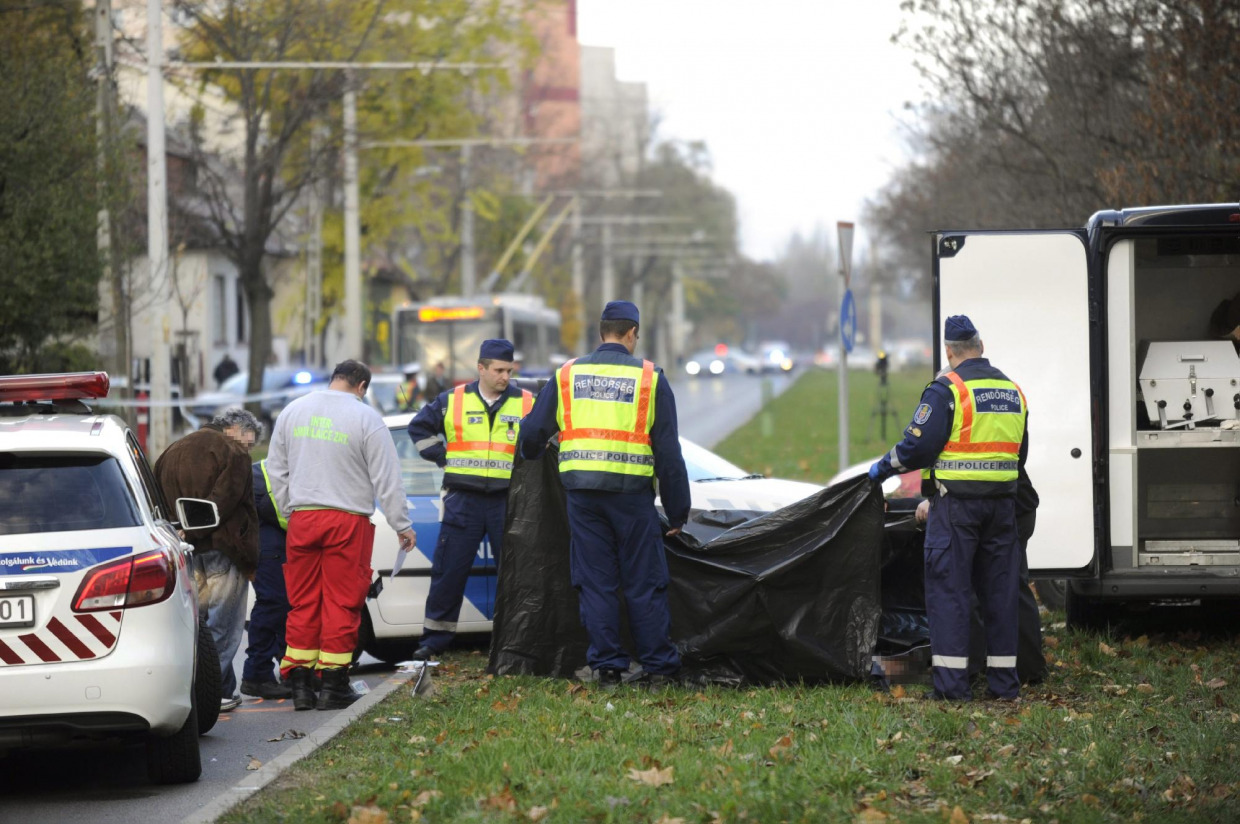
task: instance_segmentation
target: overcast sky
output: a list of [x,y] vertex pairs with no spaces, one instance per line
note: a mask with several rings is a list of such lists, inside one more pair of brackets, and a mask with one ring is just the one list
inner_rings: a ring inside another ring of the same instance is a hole
[[660,136],[706,140],[714,160],[716,182],[733,192],[738,202],[744,252],[758,259],[772,259],[796,229],[808,234],[818,224],[834,233],[837,220],[860,220],[861,205],[901,166],[905,151],[900,128],[904,103],[921,99],[920,88],[910,53],[889,43],[900,22],[899,0],[578,0],[578,37],[582,44],[616,47],[619,79],[647,82],[652,107],[661,115]]

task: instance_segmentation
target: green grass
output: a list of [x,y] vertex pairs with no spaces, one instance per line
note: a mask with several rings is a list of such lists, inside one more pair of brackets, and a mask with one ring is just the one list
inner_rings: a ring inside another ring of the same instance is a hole
[[[1116,639],[1065,630],[1060,614],[1044,622],[1050,677],[1013,705],[985,701],[949,706],[917,700],[921,687],[879,695],[862,686],[786,686],[743,690],[675,688],[659,693],[603,689],[559,680],[488,677],[482,652],[451,652],[435,675],[436,693],[427,699],[401,688],[342,734],[221,820],[228,822],[570,822],[1035,822],[1231,822],[1240,820],[1240,644],[1236,628],[1200,615],[1176,631],[1192,609],[1181,609],[1170,619],[1153,610]],[[748,469],[821,481],[835,472],[834,373],[811,371],[768,408],[773,434],[763,438],[760,418],[742,428],[719,450]],[[854,461],[879,454],[891,445],[864,438],[876,381],[859,371],[852,374]],[[887,434],[894,443],[923,386],[922,376],[892,375],[891,397],[901,416]],[[641,780],[671,778],[659,787]]]
[[[944,706],[899,694],[882,696],[860,686],[762,688],[610,692],[564,681],[523,677],[493,679],[483,673],[485,657],[477,652],[452,653],[436,676],[436,694],[422,699],[403,687],[341,735],[225,818],[226,822],[530,821],[602,822],[1047,821],[1225,822],[1240,819],[1240,776],[1236,740],[1240,731],[1240,668],[1232,640],[1200,643],[1192,634],[1105,642],[1092,635],[1066,632],[1060,626],[1047,634],[1053,674],[1015,706],[989,702]],[[672,781],[657,787],[637,779],[652,770]]]
[[[814,369],[803,372],[794,385],[713,449],[717,453],[747,470],[768,476],[824,483],[839,471],[838,376],[836,370]],[[898,441],[912,416],[923,389],[933,375],[928,371],[892,372],[889,379],[886,439],[881,436],[879,409],[879,381],[872,371],[852,370],[849,377],[850,418],[849,461],[855,463],[874,459],[886,452]]]

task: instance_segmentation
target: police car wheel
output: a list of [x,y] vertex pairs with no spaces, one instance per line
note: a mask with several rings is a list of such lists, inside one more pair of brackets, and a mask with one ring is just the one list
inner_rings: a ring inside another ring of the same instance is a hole
[[417,646],[417,642],[411,639],[405,640],[377,640],[373,631],[373,626],[368,609],[363,608],[362,621],[358,637],[358,644],[353,657],[353,664],[356,665],[363,651],[375,658],[387,664],[392,665],[408,660]]
[[1111,604],[1076,593],[1072,586],[1068,584],[1065,595],[1065,610],[1067,627],[1072,628],[1107,633],[1115,615],[1115,609]]
[[198,707],[197,720],[198,733],[202,735],[211,730],[217,722],[220,712],[220,702],[222,691],[222,676],[217,649],[209,627],[204,622],[199,624],[197,667],[194,684],[195,698]]
[[182,727],[170,737],[151,736],[147,739],[146,748],[148,777],[153,783],[162,785],[188,783],[198,780],[201,774],[201,760],[199,744],[197,701],[192,698],[190,711]]

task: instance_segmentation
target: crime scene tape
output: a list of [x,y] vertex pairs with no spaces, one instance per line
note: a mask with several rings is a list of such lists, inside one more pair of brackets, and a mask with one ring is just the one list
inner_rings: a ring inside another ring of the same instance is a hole
[[117,408],[140,407],[192,407],[198,405],[210,405],[216,408],[241,406],[251,401],[263,401],[297,397],[326,387],[325,383],[239,396],[197,396],[189,398],[176,398],[169,400],[153,401],[149,399],[135,399],[105,398],[84,401],[88,405],[94,407],[113,407]]

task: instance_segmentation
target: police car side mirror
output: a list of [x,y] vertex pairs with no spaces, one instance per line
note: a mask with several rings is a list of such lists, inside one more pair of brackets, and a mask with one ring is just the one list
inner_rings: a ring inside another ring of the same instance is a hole
[[190,498],[178,498],[175,503],[180,528],[186,531],[193,530],[208,529],[218,526],[220,520],[217,505],[210,500]]

